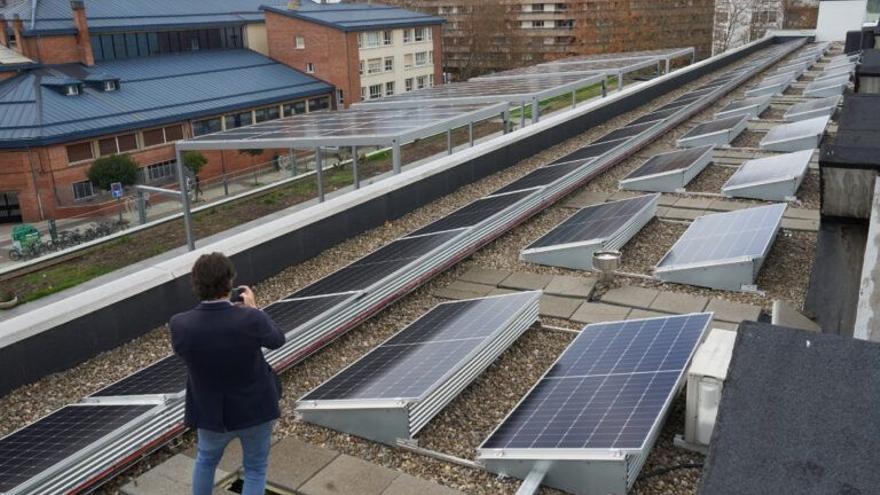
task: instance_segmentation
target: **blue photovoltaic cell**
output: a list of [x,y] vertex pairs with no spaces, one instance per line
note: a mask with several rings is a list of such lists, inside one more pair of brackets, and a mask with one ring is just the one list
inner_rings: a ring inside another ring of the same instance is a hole
[[482,198],[414,232],[410,236],[446,231],[463,228],[471,227],[513,205],[532,193],[527,191],[495,197]]
[[666,267],[726,260],[743,257],[758,257],[762,256],[773,238],[779,226],[786,207],[786,204],[775,204],[725,213],[705,215],[695,220],[659,263],[657,267]]
[[535,170],[515,181],[491,193],[495,195],[535,188],[548,185],[582,167],[587,164],[588,160],[576,161],[543,167]]
[[184,362],[175,355],[171,355],[95,393],[93,397],[141,395],[175,394],[183,391],[186,387],[187,375],[187,369]]
[[577,160],[583,160],[598,157],[614,149],[628,141],[628,138],[624,138],[616,141],[607,141],[600,143],[592,144],[581,148],[553,162],[553,164],[562,163]]
[[603,136],[594,142],[594,145],[600,143],[620,141],[622,139],[631,139],[654,126],[657,125],[656,122],[648,122],[644,123],[632,124],[615,130]]
[[535,298],[533,292],[512,295],[441,304],[327,382],[303,397],[302,401],[316,400],[389,399],[415,399],[421,397],[433,385],[487,338],[497,331],[515,314]]
[[634,198],[590,206],[580,210],[567,220],[531,244],[525,249],[533,249],[570,243],[587,241],[608,238],[619,230],[640,211],[655,200],[655,195],[647,195]]
[[662,412],[671,399],[677,384],[711,320],[711,314],[705,313],[590,325],[585,328],[545,376],[483,445],[481,449],[641,449],[649,437]]
[[340,303],[352,297],[352,294],[344,294],[340,295],[330,296],[287,301],[280,301],[272,304],[263,309],[285,333],[292,331]]
[[366,289],[376,283],[457,236],[459,232],[447,232],[407,239],[400,239],[381,248],[352,264],[290,295],[285,299],[294,299],[319,295],[326,295]]

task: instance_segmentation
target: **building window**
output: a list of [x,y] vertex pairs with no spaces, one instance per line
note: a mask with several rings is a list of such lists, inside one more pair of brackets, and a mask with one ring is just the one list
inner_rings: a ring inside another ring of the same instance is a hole
[[328,109],[330,106],[330,97],[326,96],[325,97],[315,98],[309,100],[309,112],[324,110]]
[[404,67],[407,68],[412,68],[413,66],[413,54],[405,54],[404,57]]
[[75,200],[82,200],[90,198],[95,196],[94,188],[92,183],[87,180],[86,181],[76,182],[72,184],[73,191],[73,195]]
[[150,165],[145,168],[147,182],[153,182],[162,181],[169,178],[175,177],[175,170],[176,160],[169,160]]
[[361,88],[361,99],[362,101],[367,99],[367,88],[363,86]]
[[283,105],[283,114],[286,118],[297,114],[301,114],[306,113],[306,101],[298,101],[296,102]]
[[417,89],[423,89],[426,87],[426,83],[427,79],[426,76],[420,76],[416,78]]
[[255,121],[260,122],[277,119],[280,117],[280,108],[277,106],[272,106],[270,107],[263,108],[255,110]]
[[243,35],[242,26],[231,26],[222,28],[180,31],[165,31],[112,34],[96,34],[91,37],[92,50],[96,60],[100,61],[150,56],[165,53],[185,52],[212,49],[238,49],[243,48]]
[[194,136],[198,136],[218,132],[222,130],[222,121],[220,117],[215,117],[217,118],[206,119],[198,121],[194,121],[192,124]]
[[383,31],[383,43],[385,46],[389,46],[393,44],[393,38],[392,31]]
[[344,98],[344,94],[343,90],[339,89],[338,88],[336,94],[337,100],[337,104],[340,106],[344,105],[345,101]]
[[136,134],[128,134],[102,139],[98,141],[99,155],[104,156],[127,152],[138,148]]
[[360,60],[359,65],[359,75],[361,75],[361,77],[364,73],[364,65],[365,65],[363,60]]
[[405,79],[405,91],[408,92],[413,90],[413,78],[409,78]]
[[425,28],[415,28],[414,31],[414,41],[417,42],[421,42],[426,40]]
[[394,94],[395,90],[395,83],[392,81],[385,83],[385,96],[391,96]]
[[66,146],[69,163],[73,163],[92,159],[94,156],[91,142],[85,142]]
[[367,60],[367,68],[368,74],[375,74],[383,72],[383,63],[381,58],[376,58]]
[[376,85],[371,85],[369,88],[369,95],[370,99],[381,98],[382,96],[382,87],[381,83]]
[[429,58],[429,52],[416,52],[415,55],[415,66],[423,66],[428,64]]
[[253,123],[253,115],[251,111],[234,114],[224,116],[225,125],[225,129],[230,129],[237,128],[250,125]]
[[305,49],[305,41],[304,36],[298,35],[295,38],[295,48],[298,49]]
[[104,81],[103,86],[103,90],[106,92],[110,92],[115,91],[118,89],[118,85],[117,81],[113,80],[108,80],[110,81]]
[[306,64],[306,71],[307,73],[312,74],[315,72],[315,68],[314,63],[310,63],[312,62]]
[[384,35],[377,31],[361,33],[358,38],[359,40],[359,46],[363,48],[373,48],[378,47],[384,44]]
[[435,85],[435,81],[434,76],[432,73],[430,76],[429,74],[429,87],[433,87]]
[[394,70],[394,58],[392,57],[386,57],[384,60],[384,69],[386,72],[390,72]]
[[403,39],[404,43],[410,43],[412,42],[413,34],[411,29],[406,29],[402,32],[404,33]]

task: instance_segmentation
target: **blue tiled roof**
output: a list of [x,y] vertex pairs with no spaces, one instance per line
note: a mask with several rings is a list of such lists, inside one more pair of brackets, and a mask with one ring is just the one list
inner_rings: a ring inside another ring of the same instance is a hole
[[410,26],[439,25],[446,21],[442,18],[400,8],[374,3],[369,4],[363,3],[345,4],[341,3],[327,4],[319,4],[306,0],[301,2],[301,7],[294,10],[283,7],[263,6],[264,10],[332,27],[344,31],[360,31]]
[[[332,92],[332,85],[247,50],[195,52],[103,62],[93,67],[70,64],[43,67],[0,82],[0,148],[15,148],[64,142],[82,138],[213,115],[234,110]],[[56,90],[43,85],[43,80],[75,79],[84,80],[96,74],[111,74],[120,80],[119,91],[101,92],[86,86],[79,96],[64,96]]]
[[[95,32],[109,32],[135,29],[162,28],[185,28],[194,26],[251,23],[264,21],[264,16],[259,7],[267,0],[84,0],[90,31]],[[24,20],[25,34],[41,34],[75,32],[69,0],[8,0],[7,6],[0,9],[9,22],[16,13]]]

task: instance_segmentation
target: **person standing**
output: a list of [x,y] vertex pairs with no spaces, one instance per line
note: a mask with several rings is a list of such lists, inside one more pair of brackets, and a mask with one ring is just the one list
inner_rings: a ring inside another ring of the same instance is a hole
[[[277,349],[285,343],[285,336],[268,315],[257,308],[253,291],[246,286],[233,291],[235,272],[232,262],[220,252],[200,256],[194,265],[191,274],[194,289],[201,302],[193,309],[176,315],[170,320],[172,347],[175,353],[185,362],[188,372],[185,409],[185,425],[197,430],[197,457],[193,474],[193,495],[210,495],[213,491],[215,471],[229,442],[238,437],[242,444],[244,475],[243,495],[263,495],[273,426],[280,414],[278,403],[281,397],[280,381],[263,356],[262,348]],[[233,303],[230,294],[240,292],[241,301]]]

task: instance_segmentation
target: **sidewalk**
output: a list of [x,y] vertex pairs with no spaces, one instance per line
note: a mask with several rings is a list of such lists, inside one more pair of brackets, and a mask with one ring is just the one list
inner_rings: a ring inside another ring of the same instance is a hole
[[[295,438],[286,438],[273,445],[269,460],[267,493],[294,493],[304,495],[465,495],[458,491],[430,482],[332,450],[312,445]],[[195,455],[195,446],[171,458],[123,486],[121,492],[126,495],[189,495],[191,491],[191,479]],[[215,475],[215,494],[224,495],[240,492],[241,466],[241,444],[236,440],[229,445]]]

